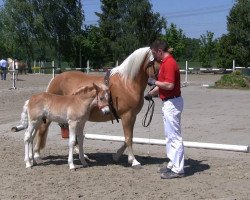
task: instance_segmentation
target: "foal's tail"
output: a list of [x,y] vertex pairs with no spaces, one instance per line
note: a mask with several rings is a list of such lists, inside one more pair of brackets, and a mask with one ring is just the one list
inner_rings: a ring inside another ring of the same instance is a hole
[[29,100],[27,100],[24,105],[23,108],[23,110],[21,114],[21,118],[20,123],[22,124],[12,127],[11,130],[13,132],[17,132],[27,128],[28,126],[28,112],[27,112]]
[[27,109],[28,111],[28,106],[29,100],[27,100],[24,105],[23,108],[23,110],[21,114],[21,121],[20,119],[21,125],[24,127],[22,128],[27,128],[28,126],[28,114]]

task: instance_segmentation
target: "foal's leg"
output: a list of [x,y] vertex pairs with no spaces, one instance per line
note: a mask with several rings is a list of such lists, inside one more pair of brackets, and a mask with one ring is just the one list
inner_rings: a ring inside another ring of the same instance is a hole
[[28,128],[27,129],[25,133],[24,139],[25,147],[25,156],[24,160],[26,164],[26,168],[30,168],[32,165],[31,160],[30,162],[30,158],[29,156],[30,152],[29,152],[32,148],[31,149],[32,141],[32,132],[33,132],[35,127],[35,123],[29,122]]
[[83,130],[84,124],[83,127],[79,127],[77,130],[77,138],[79,146],[79,158],[83,166],[83,167],[87,167],[88,165],[86,161],[84,156],[83,145],[84,136],[83,134]]
[[73,161],[73,151],[76,140],[76,126],[77,122],[71,122],[73,121],[69,122],[69,151],[68,160],[69,168],[71,169],[75,169],[75,167]]
[[37,126],[38,128],[39,123],[41,123],[41,120],[36,126],[35,128],[34,126],[34,131],[32,132],[31,141],[29,147],[29,157],[31,161],[32,159],[33,165],[36,165],[37,163],[34,156],[34,152],[33,145],[34,139],[36,135],[37,131]]
[[133,131],[136,118],[136,115],[134,115],[131,113],[127,113],[127,114],[122,116],[121,118],[124,132],[125,140],[124,144],[120,147],[115,155],[113,155],[113,159],[116,161],[118,161],[121,155],[122,155],[126,148],[127,146],[128,154],[128,163],[132,164],[132,167],[136,168],[140,168],[141,166],[141,165],[136,159],[133,152],[132,145]]

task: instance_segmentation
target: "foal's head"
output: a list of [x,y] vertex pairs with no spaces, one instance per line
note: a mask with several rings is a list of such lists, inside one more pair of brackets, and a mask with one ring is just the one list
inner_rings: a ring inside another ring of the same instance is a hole
[[98,85],[94,83],[93,84],[92,86],[85,86],[78,89],[74,94],[75,95],[82,95],[83,98],[89,98],[94,97],[94,100],[99,108],[100,109],[101,109],[109,105],[110,91],[108,87],[106,85],[102,84]]
[[100,110],[101,109],[109,105],[110,91],[108,87],[106,85],[102,84],[99,86],[94,83],[93,84],[94,89],[95,87],[96,92],[96,96],[97,106],[98,106]]

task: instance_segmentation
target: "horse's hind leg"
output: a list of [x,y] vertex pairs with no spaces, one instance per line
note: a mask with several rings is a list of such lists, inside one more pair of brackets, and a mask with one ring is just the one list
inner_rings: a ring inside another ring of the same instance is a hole
[[34,156],[36,159],[40,158],[40,150],[44,148],[45,147],[48,131],[49,126],[51,122],[50,121],[46,121],[46,123],[43,123],[38,127],[36,135],[37,135],[36,146],[35,144],[34,152]]

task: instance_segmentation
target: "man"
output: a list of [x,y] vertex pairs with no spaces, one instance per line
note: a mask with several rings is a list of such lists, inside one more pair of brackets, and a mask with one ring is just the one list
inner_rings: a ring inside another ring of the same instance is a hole
[[1,80],[6,80],[7,66],[7,61],[3,59],[0,60],[1,75]]
[[153,42],[150,48],[156,61],[160,63],[160,68],[158,76],[158,80],[151,78],[148,79],[148,85],[156,87],[148,93],[145,97],[145,99],[150,98],[158,94],[162,100],[163,104],[162,110],[163,116],[164,129],[165,137],[167,138],[166,149],[167,158],[170,160],[166,166],[162,167],[159,171],[162,179],[166,179],[179,178],[184,176],[184,150],[183,141],[181,133],[181,115],[183,108],[183,98],[181,97],[180,82],[180,73],[179,68],[175,60],[169,51],[168,45],[165,41],[157,40]]

